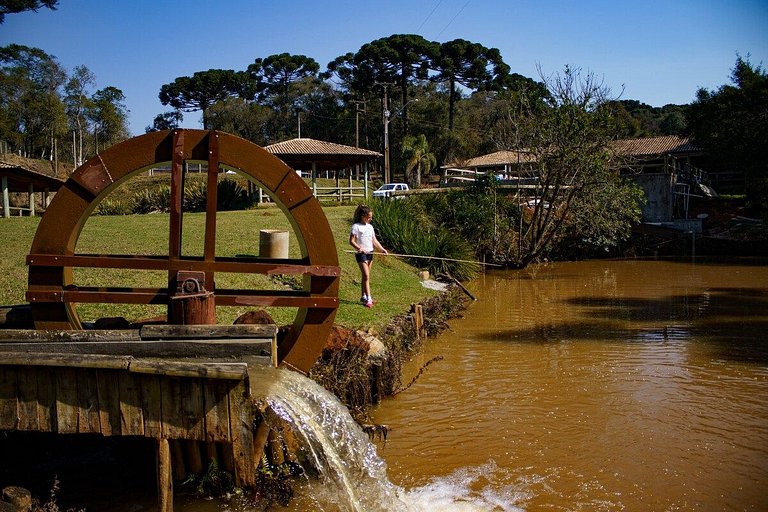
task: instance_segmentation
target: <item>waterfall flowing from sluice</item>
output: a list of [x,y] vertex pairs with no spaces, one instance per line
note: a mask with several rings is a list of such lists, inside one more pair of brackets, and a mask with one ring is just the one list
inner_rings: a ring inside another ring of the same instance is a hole
[[280,421],[289,424],[300,445],[301,456],[306,460],[305,473],[319,472],[319,480],[306,476],[306,483],[312,504],[311,510],[330,512],[431,512],[437,510],[444,512],[521,512],[517,504],[526,501],[527,493],[516,486],[489,487],[489,482],[504,476],[494,461],[490,461],[481,467],[465,468],[451,475],[435,479],[427,485],[406,491],[388,481],[386,464],[376,452],[376,448],[352,417],[347,409],[336,397],[314,381],[294,371],[262,367],[251,373],[251,384],[255,395],[266,399],[269,406],[264,418],[273,429],[280,430]]
[[298,439],[310,465],[320,473],[320,486],[311,493],[317,496],[318,508],[322,510],[321,503],[336,506],[340,510],[353,512],[396,511],[410,510],[398,496],[398,488],[387,479],[385,463],[378,455],[374,446],[360,427],[353,419],[344,405],[332,394],[310,379],[292,371],[266,369],[275,374],[256,379],[267,387],[255,392],[264,396],[272,412],[291,426]]

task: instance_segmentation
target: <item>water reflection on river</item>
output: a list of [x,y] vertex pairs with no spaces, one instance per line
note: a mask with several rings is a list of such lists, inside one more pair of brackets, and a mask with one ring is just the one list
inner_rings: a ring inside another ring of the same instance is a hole
[[450,494],[507,510],[514,506],[526,510],[768,510],[768,268],[765,261],[732,264],[649,261],[592,261],[543,265],[522,271],[490,273],[471,283],[470,289],[479,299],[411,364],[405,382],[435,355],[445,358],[431,365],[412,387],[374,410],[375,420],[392,428],[387,444],[378,443],[379,453],[388,464],[390,480],[414,493]]

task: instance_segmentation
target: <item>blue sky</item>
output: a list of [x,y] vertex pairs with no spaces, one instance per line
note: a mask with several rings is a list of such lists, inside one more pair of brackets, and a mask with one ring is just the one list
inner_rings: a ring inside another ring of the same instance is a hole
[[[394,34],[415,33],[438,42],[461,38],[499,49],[512,71],[538,80],[537,65],[548,75],[571,65],[596,74],[616,94],[654,106],[691,103],[699,86],[712,90],[727,82],[738,54],[750,57],[751,63],[768,65],[768,0],[649,0],[638,2],[579,0],[294,0],[169,1],[157,0],[61,0],[58,10],[8,15],[0,29],[0,46],[15,43],[39,48],[54,56],[68,70],[85,64],[96,76],[97,88],[116,86],[125,93],[131,132],[140,135],[158,113],[169,110],[157,100],[160,87],[178,77],[213,68],[243,70],[256,58],[284,52],[312,56],[323,68],[337,56],[357,51],[364,43]],[[200,127],[198,112],[185,115],[185,127]]]

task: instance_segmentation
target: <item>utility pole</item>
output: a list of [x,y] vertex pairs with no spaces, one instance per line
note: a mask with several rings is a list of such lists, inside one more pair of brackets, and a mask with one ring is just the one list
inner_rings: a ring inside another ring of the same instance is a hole
[[[356,128],[356,147],[358,148],[360,147],[359,140],[359,119],[360,113],[367,113],[366,108],[366,100],[351,100],[350,103],[354,104],[356,108],[355,114]],[[363,105],[362,110],[359,106]]]
[[[366,102],[365,100],[351,100],[351,103],[355,104],[356,112],[355,110],[356,132],[355,147],[358,148],[360,147],[359,140],[359,118],[361,111],[361,103],[363,106],[362,112],[367,113],[365,108]],[[360,164],[355,165],[355,178],[359,180],[360,170]]]
[[389,126],[390,115],[388,99],[388,92],[387,88],[388,84],[382,84],[383,88],[383,115],[384,137],[384,183],[390,183],[390,159],[389,136],[388,126]]
[[382,98],[382,113],[383,117],[384,139],[384,179],[385,183],[389,183],[391,178],[390,167],[390,157],[389,134],[389,127],[390,115],[388,93],[388,88],[390,85],[394,86],[394,83],[377,82],[374,85],[381,86],[383,91]]

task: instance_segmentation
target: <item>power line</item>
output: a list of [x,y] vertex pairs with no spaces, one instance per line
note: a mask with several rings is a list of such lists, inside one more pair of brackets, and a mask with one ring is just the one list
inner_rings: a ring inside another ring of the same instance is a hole
[[440,36],[453,22],[461,13],[467,6],[471,1],[472,0],[467,0],[467,1],[464,5],[440,32],[438,33],[437,38],[441,37]]
[[442,2],[442,0],[439,0],[427,17],[424,20],[417,29],[415,33],[419,33],[422,28],[425,24],[431,17]]

